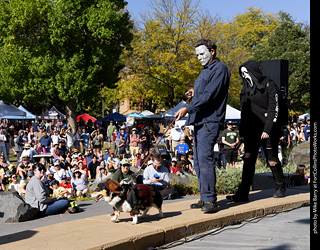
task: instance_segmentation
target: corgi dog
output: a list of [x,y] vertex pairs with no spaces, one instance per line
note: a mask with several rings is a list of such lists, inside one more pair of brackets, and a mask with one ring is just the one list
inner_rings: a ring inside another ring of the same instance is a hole
[[131,183],[127,184],[121,184],[114,180],[109,179],[106,183],[106,189],[99,192],[95,192],[91,194],[91,197],[95,197],[96,202],[103,199],[109,203],[114,209],[114,213],[111,214],[111,221],[115,223],[122,212],[130,213],[133,219],[132,224],[138,224],[138,215],[140,214],[140,210],[143,211],[142,218],[145,217],[150,208],[153,207],[157,208],[159,212],[159,218],[163,218],[162,205],[163,201],[160,193],[157,188],[151,185],[139,184],[135,185]]

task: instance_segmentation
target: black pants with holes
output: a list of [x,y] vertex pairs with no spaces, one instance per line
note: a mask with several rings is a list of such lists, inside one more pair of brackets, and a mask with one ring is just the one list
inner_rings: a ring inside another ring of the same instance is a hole
[[[261,140],[261,136],[263,132],[264,127],[262,122],[252,119],[251,126],[246,128],[246,132],[244,137],[245,153],[243,157],[244,162],[243,166],[242,181],[240,185],[236,194],[242,197],[247,197],[250,191],[251,186],[255,171],[255,166],[260,146],[262,146],[266,156],[267,164],[270,166],[276,186],[282,188],[285,184],[285,180],[281,164],[278,158],[278,146],[279,140],[281,133],[281,127],[275,126],[271,132],[268,139]],[[273,164],[269,164],[270,161]]]

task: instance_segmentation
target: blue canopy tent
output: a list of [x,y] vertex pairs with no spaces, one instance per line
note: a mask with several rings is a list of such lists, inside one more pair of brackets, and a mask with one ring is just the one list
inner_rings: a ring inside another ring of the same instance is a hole
[[0,118],[5,119],[9,119],[5,117],[8,116],[16,116],[20,117],[16,119],[22,119],[26,116],[26,112],[23,111],[12,105],[9,105],[5,104],[1,99],[0,101]]
[[21,105],[17,108],[20,110],[26,113],[26,115],[24,116],[10,115],[6,115],[1,118],[5,119],[35,119],[36,117],[36,115],[34,115],[27,110]]
[[120,121],[126,121],[126,117],[125,116],[118,113],[119,112],[115,112],[103,118],[103,121],[109,120]]

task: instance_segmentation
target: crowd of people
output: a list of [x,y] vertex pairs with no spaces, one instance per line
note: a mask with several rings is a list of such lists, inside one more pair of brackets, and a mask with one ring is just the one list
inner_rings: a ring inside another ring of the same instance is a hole
[[[22,128],[20,123],[13,124],[3,119],[0,128],[0,148],[1,152],[0,161],[0,190],[16,191],[28,200],[28,184],[35,175],[43,183],[43,187],[46,191],[46,198],[58,199],[62,198],[69,199],[75,196],[84,196],[88,195],[90,185],[95,184],[113,174],[113,179],[127,183],[142,183],[156,185],[163,194],[163,198],[169,198],[176,192],[170,188],[168,174],[171,173],[182,177],[186,174],[196,175],[193,165],[193,132],[192,128],[175,124],[169,129],[158,147],[164,147],[164,151],[155,150],[156,160],[152,157],[146,162],[148,155],[162,135],[156,129],[127,127],[114,121],[106,123],[81,122],[77,124],[77,132],[73,132],[71,127],[58,120],[45,122],[36,120]],[[214,155],[216,159],[216,167],[227,169],[234,167],[242,150],[240,146],[242,142],[238,132],[237,124],[229,121],[220,135],[214,148]],[[304,123],[301,119],[298,123],[293,123],[284,128],[280,144],[287,148],[308,140],[310,135],[310,120],[308,117]],[[12,165],[9,161],[10,150],[17,156],[17,163]],[[129,169],[133,166],[140,170],[134,173]],[[43,171],[40,176],[34,173]]]

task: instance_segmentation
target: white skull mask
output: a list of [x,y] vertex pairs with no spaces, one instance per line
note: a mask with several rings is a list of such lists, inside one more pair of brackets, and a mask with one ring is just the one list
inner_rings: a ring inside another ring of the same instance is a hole
[[202,66],[204,66],[208,64],[212,56],[208,48],[204,45],[201,45],[195,48],[197,57],[200,62]]

